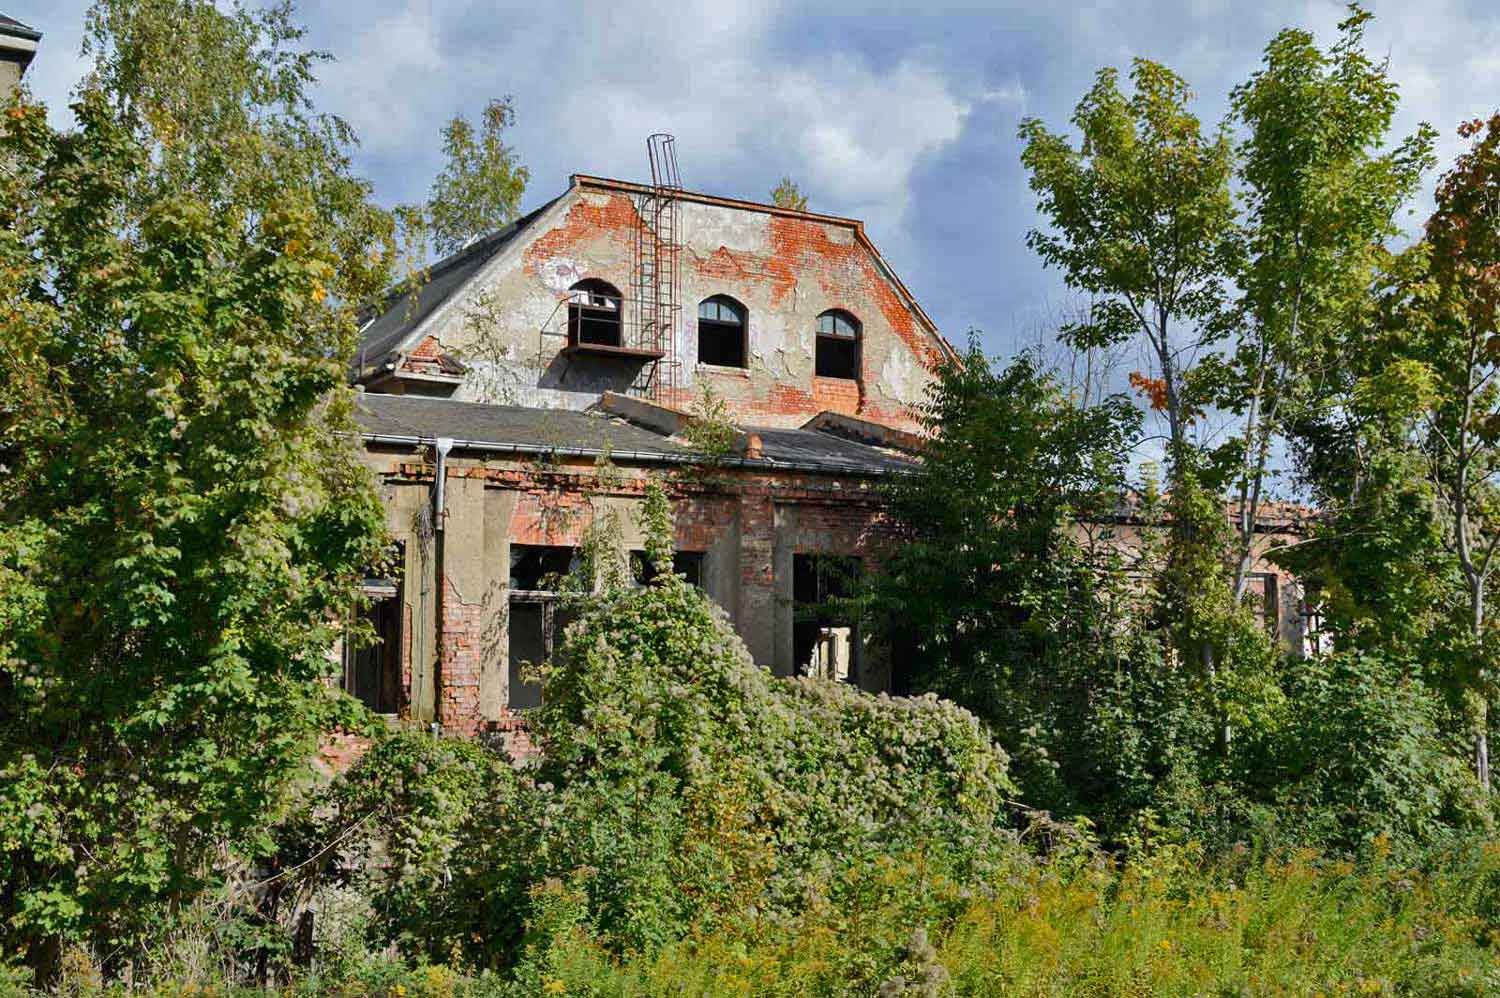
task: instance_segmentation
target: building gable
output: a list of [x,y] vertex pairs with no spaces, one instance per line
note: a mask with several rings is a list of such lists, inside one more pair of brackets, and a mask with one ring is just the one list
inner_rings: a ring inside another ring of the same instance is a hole
[[[660,362],[673,366],[671,388],[658,399],[685,409],[707,388],[725,401],[737,422],[797,427],[822,410],[904,428],[915,425],[910,406],[923,398],[934,366],[954,352],[872,245],[858,221],[680,191],[678,310],[673,341],[662,346]],[[592,316],[628,327],[635,319],[638,206],[649,187],[578,175],[563,196],[504,232],[435,266],[427,303],[403,295],[367,328],[365,361],[358,366],[371,387],[369,355],[384,347],[381,363],[394,376],[420,343],[464,365],[467,371],[452,393],[455,398],[543,407],[587,408],[605,391],[628,393],[639,386],[641,368],[658,360],[622,341],[614,351],[599,343],[579,350],[575,327]],[[830,347],[818,330],[829,313],[847,317],[838,330],[853,329],[858,342],[844,351],[847,367],[825,377],[817,371],[817,356]],[[582,287],[599,310],[578,312]],[[700,307],[712,299],[724,305],[700,321]],[[397,318],[402,307],[414,322]],[[719,337],[712,347],[699,337]]]

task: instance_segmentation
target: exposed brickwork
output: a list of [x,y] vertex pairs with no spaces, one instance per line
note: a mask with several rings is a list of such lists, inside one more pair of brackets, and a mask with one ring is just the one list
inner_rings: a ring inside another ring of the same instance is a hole
[[[545,276],[544,269],[555,257],[572,255],[582,246],[603,235],[620,241],[622,248],[628,249],[639,217],[634,202],[629,195],[622,193],[592,194],[579,198],[571,207],[561,225],[541,235],[525,252],[523,263],[526,273],[533,276]],[[626,274],[617,279],[623,282]]]
[[315,766],[318,772],[326,778],[336,776],[348,771],[359,760],[372,744],[371,739],[365,736],[342,732],[334,732],[326,737],[315,758]]
[[483,606],[477,602],[468,602],[452,583],[451,576],[444,579],[443,621],[441,636],[439,700],[439,715],[445,728],[467,735],[476,734],[484,724],[479,702],[480,675],[483,664]]
[[846,243],[834,240],[824,225],[796,217],[774,216],[771,222],[772,251],[776,258],[792,262],[799,272],[813,275],[831,299],[848,303],[842,307],[864,310],[867,303],[874,302],[893,331],[926,366],[935,366],[942,358],[940,348],[929,332],[919,329],[911,312],[879,269],[867,247],[856,241]]

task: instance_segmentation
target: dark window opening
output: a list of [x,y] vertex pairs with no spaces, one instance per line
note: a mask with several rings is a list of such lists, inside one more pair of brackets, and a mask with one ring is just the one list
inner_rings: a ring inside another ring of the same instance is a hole
[[344,689],[376,713],[393,714],[399,712],[402,691],[403,597],[404,553],[398,544],[391,551],[381,571],[370,573],[361,587],[366,600],[359,617],[374,631],[374,643],[358,647],[346,641],[344,677]]
[[[684,577],[693,586],[703,589],[703,579],[704,552],[694,552],[678,551],[673,554],[673,573]],[[633,576],[637,584],[643,586],[648,585],[658,574],[654,565],[647,561],[644,551],[634,551],[630,553]]]
[[1252,573],[1249,578],[1245,597],[1250,603],[1251,610],[1266,633],[1275,638],[1280,636],[1279,580],[1274,573]]
[[747,331],[746,312],[743,306],[726,296],[715,296],[700,303],[698,316],[699,362],[703,364],[742,368],[747,366]]
[[568,309],[568,336],[570,345],[591,344],[618,347],[622,346],[622,322],[623,300],[618,290],[606,281],[591,278],[578,282],[570,289]]
[[919,647],[915,631],[909,627],[892,626],[890,642],[891,668],[890,691],[893,696],[911,696],[918,692],[918,678],[917,666]]
[[554,594],[560,589],[563,578],[577,570],[580,564],[576,548],[567,546],[525,545],[512,543],[510,547],[509,589],[514,590],[541,591]]
[[574,547],[510,544],[510,593],[507,624],[509,649],[507,706],[513,710],[531,709],[541,705],[542,687],[527,676],[531,667],[547,661],[556,653],[567,626],[575,617],[574,611],[561,604],[561,587],[565,578],[579,567],[578,551]]
[[817,376],[853,380],[859,378],[860,366],[860,324],[850,313],[832,309],[818,317],[815,366]]
[[843,681],[856,681],[855,657],[858,640],[858,625],[848,606],[838,603],[855,595],[861,569],[859,558],[820,554],[793,554],[793,586],[794,620],[793,627],[794,663],[798,674],[816,676]]

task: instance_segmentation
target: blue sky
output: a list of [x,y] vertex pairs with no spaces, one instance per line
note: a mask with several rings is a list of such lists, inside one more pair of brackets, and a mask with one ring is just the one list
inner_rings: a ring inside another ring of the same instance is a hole
[[[573,171],[637,179],[646,175],[644,137],[654,130],[675,132],[685,186],[724,195],[761,199],[784,173],[798,180],[815,210],[864,218],[874,240],[950,338],[959,342],[972,326],[998,354],[1036,339],[1072,301],[1057,275],[1041,269],[1024,244],[1034,205],[1019,164],[1016,127],[1029,114],[1060,128],[1097,70],[1141,55],[1163,61],[1192,81],[1204,120],[1218,121],[1229,89],[1254,70],[1266,41],[1282,26],[1303,25],[1329,40],[1345,9],[1332,0],[1127,0],[837,5],[812,8],[766,2],[534,3],[519,7],[469,0],[301,0],[298,10],[312,45],[335,53],[320,82],[320,104],[350,120],[363,140],[358,162],[386,203],[420,198],[440,164],[439,124],[456,113],[474,114],[491,95],[514,94],[520,118],[513,139],[533,178],[525,203],[535,205],[560,192]],[[1371,0],[1370,50],[1388,57],[1405,96],[1399,132],[1428,119],[1442,130],[1444,159],[1457,150],[1452,126],[1500,106],[1500,5],[1491,0]],[[39,96],[59,107],[84,66],[77,52],[86,0],[0,0],[0,10],[46,32],[29,80]]]

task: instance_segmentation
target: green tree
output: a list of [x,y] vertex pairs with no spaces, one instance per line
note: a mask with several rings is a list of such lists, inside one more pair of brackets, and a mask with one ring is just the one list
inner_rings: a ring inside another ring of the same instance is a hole
[[780,207],[800,211],[807,211],[808,199],[800,190],[799,186],[788,176],[784,176],[779,183],[770,193],[772,203]]
[[355,343],[355,306],[384,285],[395,247],[392,219],[370,205],[368,185],[350,175],[344,126],[309,109],[305,93],[318,57],[302,51],[287,8],[220,10],[207,0],[99,0],[88,17],[94,70],[77,93],[74,131],[53,132],[42,108],[19,97],[6,108],[0,188],[0,315],[5,343],[0,394],[0,670],[0,941],[47,971],[64,939],[86,940],[116,968],[165,913],[213,884],[228,856],[253,857],[269,846],[268,828],[325,731],[362,715],[327,683],[340,619],[357,598],[358,576],[382,549],[382,510],[356,454],[343,366]]
[[1198,120],[1188,109],[1191,94],[1185,81],[1158,63],[1138,58],[1131,68],[1132,95],[1121,94],[1116,69],[1101,70],[1091,91],[1078,103],[1072,119],[1082,138],[1077,146],[1036,119],[1021,122],[1022,161],[1049,228],[1030,231],[1027,241],[1047,265],[1061,268],[1067,284],[1096,298],[1089,316],[1065,328],[1063,336],[1081,347],[1100,346],[1140,338],[1156,364],[1152,377],[1140,379],[1168,420],[1168,454],[1173,485],[1191,468],[1189,430],[1200,402],[1189,387],[1189,358],[1223,336],[1224,279],[1235,258],[1234,209],[1229,187],[1233,152],[1226,134],[1204,137]]
[[519,163],[515,150],[505,142],[505,131],[515,125],[514,99],[508,96],[489,101],[482,113],[478,128],[462,115],[453,117],[443,129],[443,147],[448,162],[434,180],[426,207],[434,245],[439,255],[448,255],[513,221],[519,214],[519,204],[530,176],[527,168]]
[[[1069,286],[1095,297],[1089,315],[1063,329],[1063,338],[1076,347],[1102,347],[1136,340],[1153,360],[1151,372],[1132,374],[1131,381],[1166,418],[1170,540],[1162,576],[1162,616],[1172,622],[1181,655],[1198,664],[1219,699],[1236,683],[1220,673],[1227,665],[1260,664],[1244,616],[1235,610],[1222,564],[1227,541],[1222,503],[1223,455],[1204,452],[1190,436],[1209,399],[1193,363],[1221,342],[1226,333],[1228,280],[1239,266],[1241,248],[1230,186],[1234,152],[1224,129],[1208,138],[1188,106],[1192,95],[1184,79],[1151,60],[1134,60],[1131,95],[1120,93],[1117,71],[1104,68],[1072,116],[1082,139],[1077,147],[1033,118],[1022,122],[1023,162],[1049,228],[1033,230],[1027,240],[1047,265],[1060,267]],[[1221,749],[1228,749],[1228,720],[1220,728]]]
[[1426,450],[1467,594],[1468,669],[1475,702],[1475,767],[1482,786],[1489,790],[1488,712],[1497,692],[1496,622],[1488,600],[1490,584],[1500,567],[1500,382],[1500,113],[1486,121],[1467,122],[1459,133],[1473,142],[1438,183],[1436,210],[1427,223],[1425,235],[1431,268],[1430,285],[1422,301],[1429,324],[1425,360],[1433,372],[1435,389],[1427,415]]
[[898,540],[868,584],[866,616],[885,628],[900,684],[950,698],[987,719],[1014,760],[1029,803],[1056,809],[1100,805],[1106,779],[1095,780],[1087,731],[1092,703],[1133,640],[1122,626],[1136,598],[1117,582],[1127,567],[1117,546],[1089,543],[1088,530],[1117,514],[1124,493],[1122,462],[1138,436],[1139,412],[1118,395],[1090,408],[1077,407],[1029,353],[997,372],[974,341],[965,355],[944,365],[921,414],[930,436],[920,468],[896,480],[888,495]]
[[1222,408],[1244,418],[1238,471],[1233,594],[1243,599],[1256,553],[1254,544],[1273,447],[1300,413],[1313,404],[1325,369],[1341,362],[1338,352],[1330,349],[1342,328],[1365,323],[1373,300],[1369,292],[1387,240],[1398,234],[1395,215],[1414,194],[1431,159],[1432,133],[1426,126],[1388,151],[1387,136],[1399,95],[1384,63],[1373,63],[1362,47],[1364,26],[1372,16],[1354,4],[1337,43],[1324,53],[1308,31],[1287,29],[1267,46],[1263,67],[1231,94],[1234,115],[1247,129],[1235,159],[1243,191],[1245,263],[1239,274],[1241,331],[1233,351],[1223,359],[1217,401]]
[[1286,552],[1284,562],[1325,583],[1331,633],[1341,649],[1405,657],[1425,682],[1446,695],[1473,752],[1474,772],[1482,787],[1488,784],[1488,712],[1496,693],[1494,619],[1489,607],[1489,590],[1500,556],[1500,457],[1500,337],[1495,336],[1497,288],[1493,276],[1500,261],[1494,191],[1500,188],[1500,125],[1470,122],[1461,131],[1474,142],[1438,184],[1436,209],[1421,243],[1386,261],[1376,289],[1378,308],[1370,321],[1349,327],[1331,342],[1341,364],[1330,368],[1325,402],[1297,423],[1294,438],[1300,468],[1325,511],[1324,522],[1303,550]]

